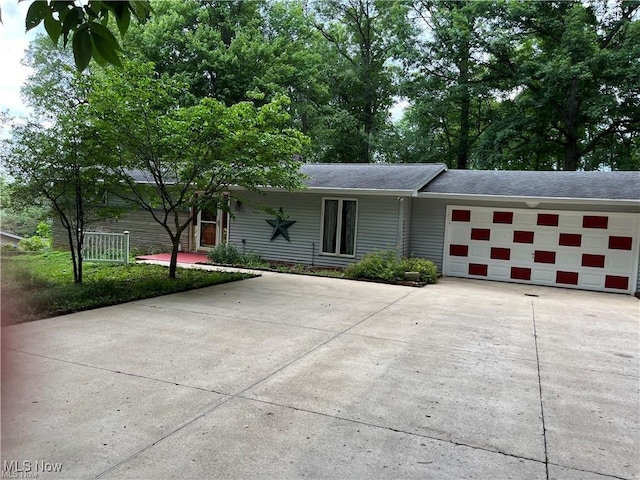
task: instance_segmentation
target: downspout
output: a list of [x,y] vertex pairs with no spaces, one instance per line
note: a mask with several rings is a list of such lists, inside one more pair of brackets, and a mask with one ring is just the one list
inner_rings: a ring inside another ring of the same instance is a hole
[[315,242],[313,242],[311,243],[312,249],[311,262],[311,266],[315,266]]

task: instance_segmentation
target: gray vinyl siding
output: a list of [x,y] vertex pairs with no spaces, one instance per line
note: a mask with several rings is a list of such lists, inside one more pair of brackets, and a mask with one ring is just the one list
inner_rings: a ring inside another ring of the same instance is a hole
[[412,204],[412,212],[410,240],[410,255],[416,257],[424,257],[436,263],[439,272],[442,272],[442,268],[444,241],[444,234],[446,210],[446,204],[439,201],[427,200],[418,198],[414,198]]
[[401,256],[410,256],[411,231],[412,209],[412,198],[405,198],[403,202],[403,214],[402,243]]
[[[171,252],[171,241],[166,230],[155,221],[149,212],[140,209],[129,211],[120,219],[104,220],[93,223],[87,227],[86,231],[121,233],[126,230],[130,232],[130,248],[135,248],[147,252]],[[53,230],[53,248],[69,250],[67,232],[58,221],[54,221]],[[189,228],[187,228],[181,238],[183,251],[189,251]],[[181,216],[181,221],[186,221],[188,217],[188,211]]]
[[[414,198],[413,203],[411,226],[411,238],[410,249],[413,256],[428,258],[436,263],[439,272],[442,272],[446,215],[446,205],[457,205],[487,207],[497,206],[505,208],[513,208],[518,209],[527,208],[524,202],[502,202],[496,203],[484,201],[471,202],[466,200]],[[598,212],[638,213],[638,207],[631,206],[625,207],[614,207],[603,205],[586,205],[582,207],[578,205],[572,206],[564,204],[543,203],[537,208],[531,210],[580,210]],[[639,257],[638,285],[640,289],[640,255]]]
[[[241,207],[233,212],[235,218],[230,219],[229,242],[240,250],[258,252],[264,259],[320,266],[343,267],[360,259],[364,254],[381,249],[396,249],[402,240],[402,232],[398,231],[400,202],[394,197],[385,197],[346,195],[327,195],[311,193],[270,193],[263,197],[246,191]],[[358,201],[357,228],[355,250],[355,258],[325,255],[320,254],[321,211],[323,198],[354,199]],[[288,218],[297,222],[288,229],[291,243],[281,236],[271,241],[272,228],[266,221],[274,218],[272,215],[251,207],[252,203],[267,206],[277,211],[281,207]]]

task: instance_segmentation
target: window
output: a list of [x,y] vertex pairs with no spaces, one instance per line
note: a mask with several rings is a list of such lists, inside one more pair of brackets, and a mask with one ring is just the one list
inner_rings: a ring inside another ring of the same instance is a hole
[[322,213],[321,253],[331,255],[355,256],[355,247],[357,216],[357,201],[345,199],[324,199]]

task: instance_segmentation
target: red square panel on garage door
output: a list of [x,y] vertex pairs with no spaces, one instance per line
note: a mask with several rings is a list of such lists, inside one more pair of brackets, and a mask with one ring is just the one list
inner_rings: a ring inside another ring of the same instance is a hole
[[609,242],[608,247],[609,249],[628,250],[632,250],[632,237],[609,236]]
[[468,246],[466,245],[457,245],[451,244],[450,247],[450,255],[453,256],[467,257],[468,255]]
[[574,285],[578,285],[578,273],[574,272],[558,271],[556,273],[556,283]]
[[583,218],[583,228],[604,229],[608,228],[608,216],[592,216],[584,215]]
[[495,211],[493,214],[493,223],[502,224],[512,224],[513,222],[513,212],[505,212]]
[[471,214],[470,210],[452,210],[452,221],[465,222],[470,222],[470,218]]
[[582,266],[600,268],[604,268],[605,264],[605,255],[582,254]]
[[474,240],[481,240],[486,241],[490,240],[490,229],[484,229],[472,228],[471,233],[471,239]]
[[559,245],[566,246],[573,246],[577,247],[581,246],[581,238],[582,238],[581,234],[573,234],[561,233],[559,237]]
[[530,280],[531,276],[531,269],[529,268],[512,267],[511,269],[511,273],[510,275],[511,279],[524,280]]
[[533,244],[534,240],[534,232],[528,231],[514,231],[513,236],[513,242],[516,243],[520,243]]
[[605,288],[619,289],[624,290],[628,290],[629,286],[629,278],[624,276],[615,276],[607,275],[605,279]]
[[510,249],[508,248],[502,248],[492,247],[491,250],[490,257],[491,259],[506,260],[510,260]]
[[542,226],[558,226],[559,220],[559,215],[555,214],[538,214],[537,217],[537,225]]
[[534,262],[537,263],[556,264],[556,252],[552,251],[537,251],[537,249],[534,253]]
[[468,271],[469,275],[486,276],[488,271],[488,266],[485,264],[478,264],[470,263],[468,267]]

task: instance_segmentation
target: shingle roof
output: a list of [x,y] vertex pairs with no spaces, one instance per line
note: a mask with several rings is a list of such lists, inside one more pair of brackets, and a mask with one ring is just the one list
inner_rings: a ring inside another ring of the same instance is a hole
[[407,191],[416,192],[439,174],[446,169],[445,164],[335,164],[303,164],[300,171],[309,177],[305,182],[309,188],[371,190],[388,191]]
[[[134,182],[139,183],[149,183],[153,184],[155,181],[153,176],[151,172],[138,169],[131,169],[127,170],[127,174],[132,178]],[[175,176],[169,173],[165,173],[163,177],[165,184],[175,184]]]
[[421,189],[421,193],[432,193],[474,195],[565,198],[627,200],[640,200],[640,172],[577,172],[555,171],[497,171],[449,170]]

